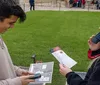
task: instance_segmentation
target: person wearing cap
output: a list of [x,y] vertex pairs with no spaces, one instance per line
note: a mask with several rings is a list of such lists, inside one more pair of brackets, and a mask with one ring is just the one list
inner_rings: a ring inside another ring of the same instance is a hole
[[[6,45],[3,40],[1,36],[0,38],[0,85],[28,85],[30,81],[31,82],[35,82],[34,81],[33,79],[28,79],[34,76],[33,73],[31,73],[14,65],[12,61]],[[7,31],[9,30],[7,29],[13,28],[17,20],[18,20],[18,18],[20,23],[24,22],[26,18],[26,14],[25,13],[19,5],[11,5],[6,2],[0,1],[0,35],[2,35]]]
[[[61,74],[67,78],[67,81],[68,85],[100,85],[100,57],[99,56],[95,58],[94,57],[92,65],[90,66],[88,70],[84,79],[83,79],[77,74],[69,68],[68,67],[61,64],[59,64],[60,69],[59,70]],[[100,42],[96,43],[96,44],[92,42],[92,40],[93,36],[91,37],[90,38],[88,41],[89,48],[93,51],[95,51],[99,49],[100,49]]]

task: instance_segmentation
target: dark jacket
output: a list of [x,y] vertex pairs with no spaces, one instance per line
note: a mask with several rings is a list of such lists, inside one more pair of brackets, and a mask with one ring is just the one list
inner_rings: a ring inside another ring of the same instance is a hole
[[73,72],[71,72],[66,75],[67,81],[68,84],[71,85],[100,85],[100,59],[96,59],[95,61],[90,68],[87,73],[84,80],[77,74]]
[[34,4],[34,0],[29,0],[29,2],[32,6]]

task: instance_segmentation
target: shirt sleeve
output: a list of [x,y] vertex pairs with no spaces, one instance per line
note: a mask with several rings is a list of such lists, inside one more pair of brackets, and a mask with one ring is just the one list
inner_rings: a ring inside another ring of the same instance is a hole
[[26,72],[28,70],[21,69],[20,67],[16,66],[14,66],[14,70],[15,70],[17,76],[21,76],[22,74],[22,72]]
[[22,85],[21,81],[19,77],[15,77],[17,78],[3,80],[0,80],[0,85]]

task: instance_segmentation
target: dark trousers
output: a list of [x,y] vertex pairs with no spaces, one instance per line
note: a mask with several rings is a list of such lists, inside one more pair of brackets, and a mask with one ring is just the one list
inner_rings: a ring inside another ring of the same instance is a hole
[[35,5],[33,4],[31,5],[30,6],[30,10],[32,10],[32,7],[34,11],[35,9]]

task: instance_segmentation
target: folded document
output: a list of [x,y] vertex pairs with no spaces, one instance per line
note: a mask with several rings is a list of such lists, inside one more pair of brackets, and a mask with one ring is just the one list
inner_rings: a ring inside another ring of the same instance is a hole
[[62,50],[59,48],[59,50],[57,46],[56,48],[58,49],[56,51],[55,48],[51,50],[52,55],[62,64],[63,64],[70,68],[74,66],[76,63],[77,65],[77,62],[71,58]]

